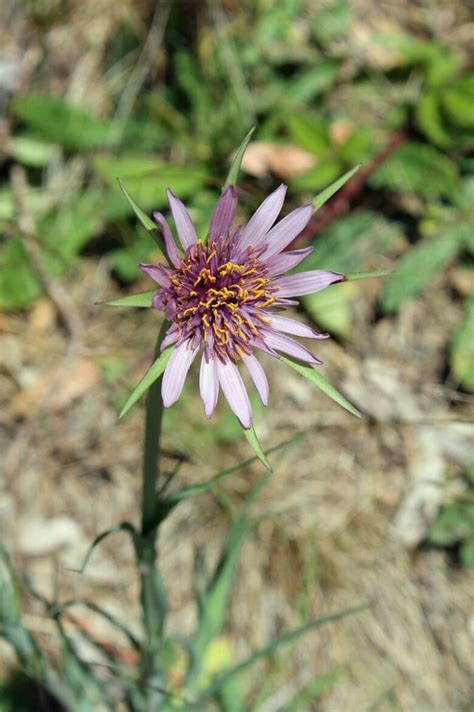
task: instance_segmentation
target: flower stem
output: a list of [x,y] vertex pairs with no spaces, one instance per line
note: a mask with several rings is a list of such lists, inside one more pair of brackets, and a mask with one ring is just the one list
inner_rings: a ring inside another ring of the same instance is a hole
[[[161,376],[149,388],[146,400],[145,427],[143,450],[143,464],[141,532],[136,541],[136,551],[140,576],[141,592],[140,597],[145,637],[142,654],[142,673],[145,679],[153,675],[154,659],[162,635],[167,608],[166,598],[160,574],[156,566],[157,552],[156,540],[158,527],[160,522],[158,515],[157,484],[160,472],[159,463],[161,428],[163,409],[161,394]],[[159,356],[161,344],[168,326],[166,320],[160,329],[155,348],[155,359]]]

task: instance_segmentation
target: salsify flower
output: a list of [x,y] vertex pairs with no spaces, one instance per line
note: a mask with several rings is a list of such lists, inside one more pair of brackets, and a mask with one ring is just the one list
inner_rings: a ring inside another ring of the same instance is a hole
[[297,305],[296,297],[320,291],[332,284],[346,280],[344,274],[323,270],[314,270],[286,275],[313,251],[313,247],[288,251],[284,249],[306,228],[315,208],[310,204],[297,208],[274,225],[284,203],[286,186],[282,185],[265,199],[245,226],[232,227],[237,204],[237,195],[233,186],[228,187],[217,202],[210,223],[207,242],[199,240],[187,209],[183,203],[168,189],[167,196],[184,256],[179,252],[165,217],[160,213],[154,213],[154,218],[162,230],[169,266],[162,264],[139,264],[140,268],[159,285],[152,306],[163,311],[171,324],[161,345],[162,350],[175,345],[163,375],[162,386],[163,404],[168,407],[175,403],[180,395],[190,366],[201,349],[200,390],[206,416],[211,417],[216,405],[220,388],[244,428],[252,427],[252,413],[248,394],[238,368],[240,361],[246,367],[264,405],[268,404],[269,387],[266,374],[253,352],[258,350],[279,358],[282,353],[307,364],[317,365],[322,363],[311,351],[288,335],[312,339],[326,339],[329,335],[280,314],[286,307]]

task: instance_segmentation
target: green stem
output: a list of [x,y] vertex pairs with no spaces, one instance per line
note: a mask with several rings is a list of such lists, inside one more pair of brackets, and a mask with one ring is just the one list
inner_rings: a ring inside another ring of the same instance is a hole
[[[141,535],[136,537],[136,551],[140,575],[141,592],[140,597],[145,637],[142,653],[142,671],[145,681],[154,674],[154,658],[161,639],[167,609],[167,605],[161,578],[156,565],[157,553],[156,539],[159,523],[157,501],[157,485],[160,471],[159,464],[160,443],[163,408],[161,393],[161,376],[149,388],[146,400],[145,427],[143,450],[143,469]],[[155,359],[159,354],[162,341],[169,324],[165,321],[160,330],[155,348]]]
[[[145,429],[143,451],[143,476],[142,499],[142,514],[141,531],[144,538],[151,531],[156,529],[157,493],[157,483],[159,475],[159,458],[162,416],[163,412],[163,405],[161,395],[161,387],[162,377],[160,377],[149,388],[146,400]],[[169,324],[165,321],[160,330],[155,347],[154,360],[159,356],[161,344]]]

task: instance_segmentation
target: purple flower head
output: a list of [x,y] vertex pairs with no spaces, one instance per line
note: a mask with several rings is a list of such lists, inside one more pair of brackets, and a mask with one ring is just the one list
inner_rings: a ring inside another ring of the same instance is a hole
[[331,271],[315,270],[283,276],[313,251],[313,247],[284,252],[285,248],[299,235],[309,222],[314,210],[311,204],[298,208],[274,225],[282,207],[287,187],[281,184],[259,207],[246,226],[231,227],[237,205],[236,190],[231,186],[226,189],[216,204],[211,220],[207,242],[199,241],[186,206],[168,190],[168,199],[184,255],[180,256],[165,218],[158,212],[153,216],[162,229],[170,266],[143,264],[139,265],[159,286],[153,300],[154,308],[164,311],[171,325],[162,344],[162,349],[175,345],[163,375],[162,392],[164,406],[171,406],[180,396],[188,370],[201,348],[200,389],[206,416],[210,418],[216,405],[220,388],[244,428],[251,428],[251,405],[237,363],[243,362],[264,404],[268,404],[268,383],[264,370],[253,353],[256,348],[278,358],[280,353],[309,364],[322,363],[307,349],[288,335],[321,340],[329,336],[280,314],[287,306],[297,304],[294,297],[320,291],[334,283],[344,281],[345,275]]

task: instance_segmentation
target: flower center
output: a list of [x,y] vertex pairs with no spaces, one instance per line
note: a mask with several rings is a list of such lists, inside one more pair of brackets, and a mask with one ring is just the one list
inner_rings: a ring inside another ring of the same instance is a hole
[[235,256],[235,244],[227,241],[209,246],[198,241],[187,253],[179,269],[170,274],[171,286],[165,289],[167,306],[173,305],[173,319],[177,325],[181,341],[199,335],[206,348],[224,360],[228,358],[236,359],[250,352],[250,344],[259,334],[261,327],[268,323],[268,319],[261,312],[275,301],[267,268],[252,248],[248,248]]

